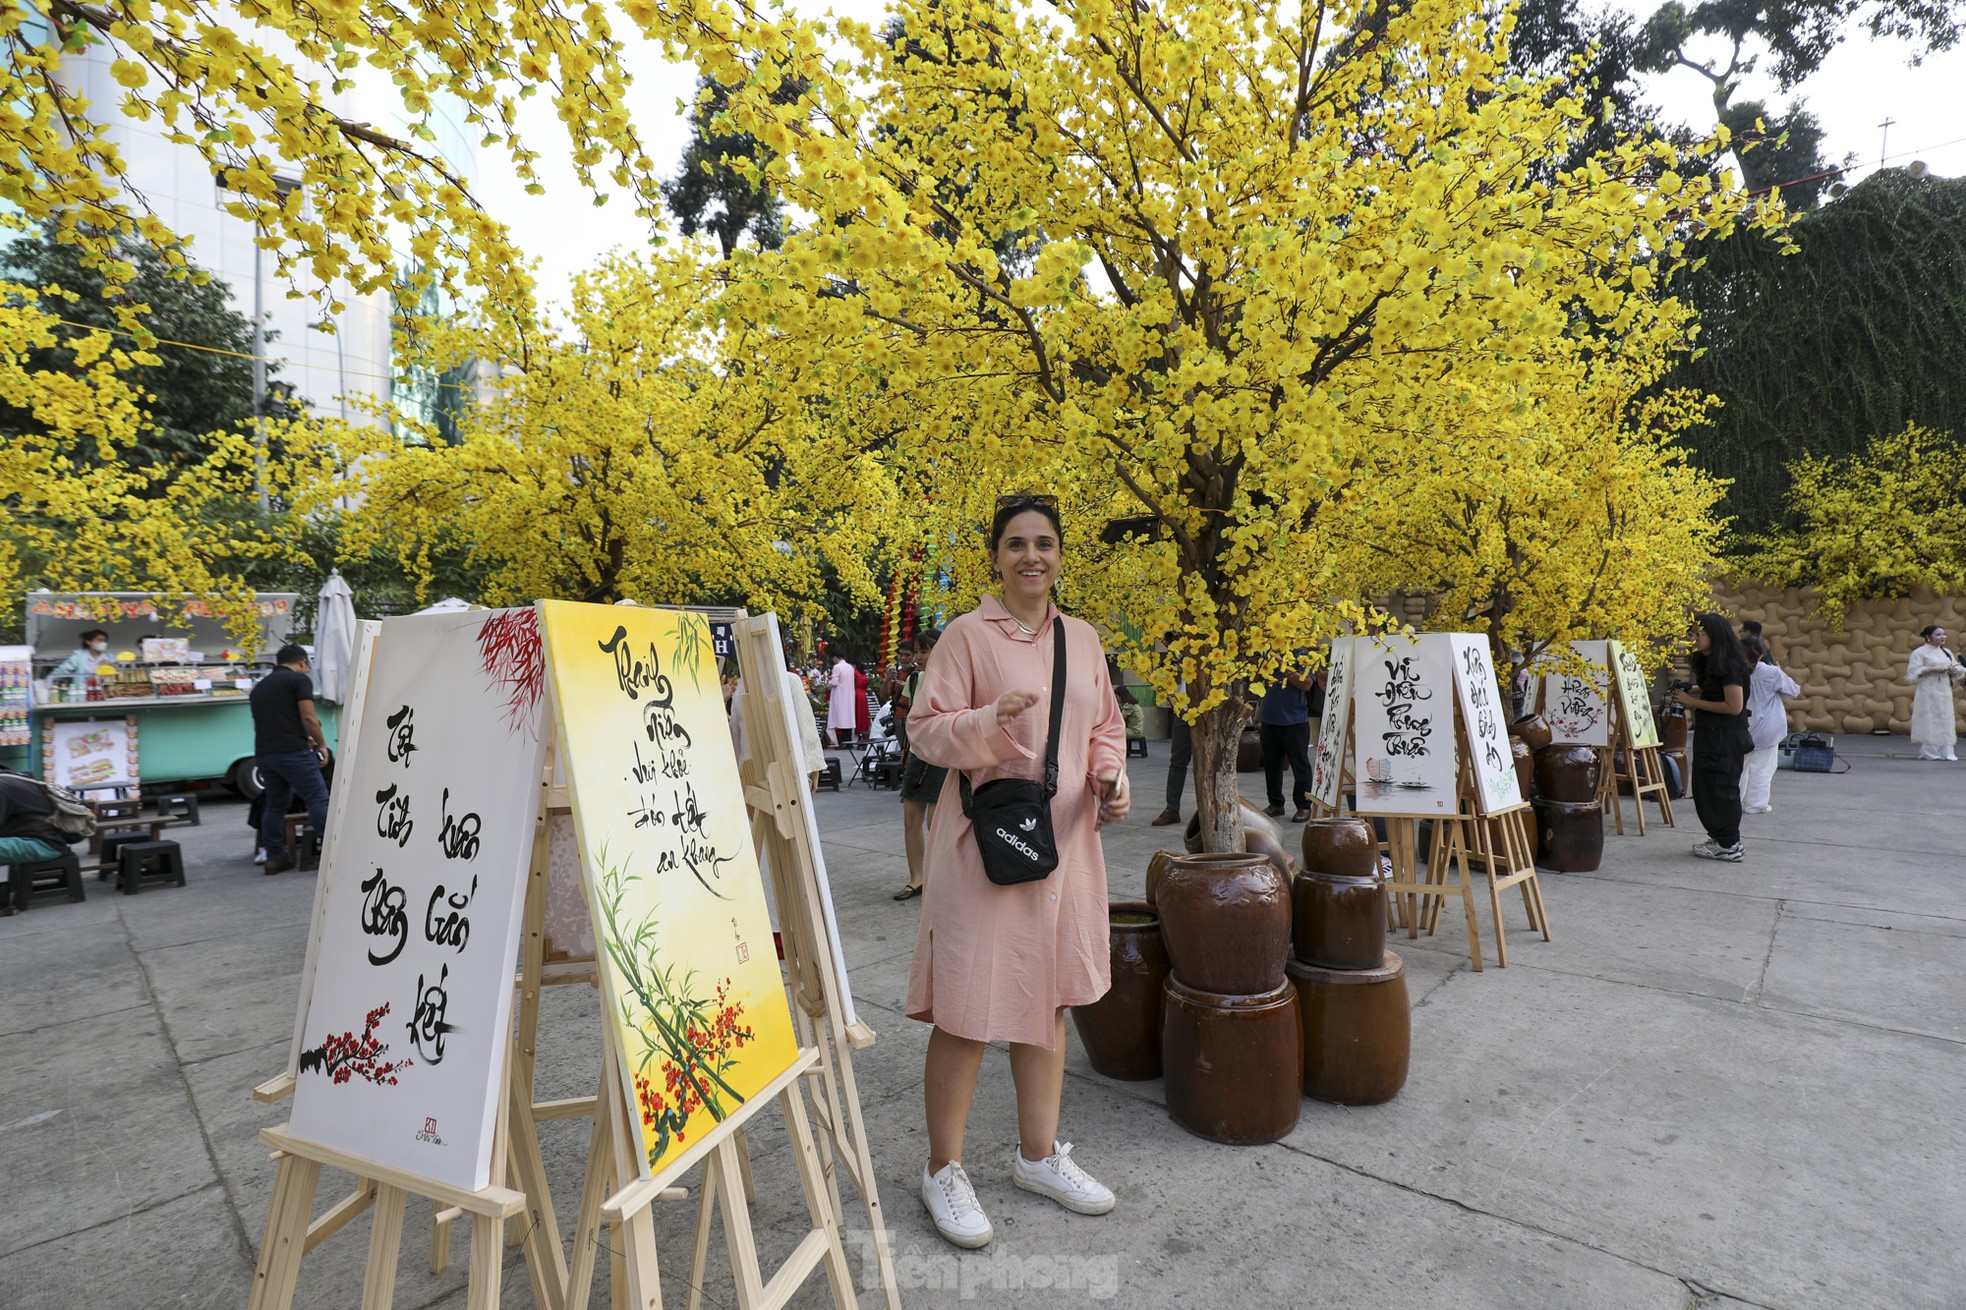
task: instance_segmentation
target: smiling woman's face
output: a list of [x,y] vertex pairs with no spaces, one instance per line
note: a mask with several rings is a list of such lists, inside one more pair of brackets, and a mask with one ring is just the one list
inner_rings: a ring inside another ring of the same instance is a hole
[[993,567],[1001,573],[1005,594],[1036,601],[1042,599],[1057,579],[1062,566],[1062,546],[1055,528],[1046,514],[1033,510],[1016,515],[1006,524],[998,547],[990,553]]

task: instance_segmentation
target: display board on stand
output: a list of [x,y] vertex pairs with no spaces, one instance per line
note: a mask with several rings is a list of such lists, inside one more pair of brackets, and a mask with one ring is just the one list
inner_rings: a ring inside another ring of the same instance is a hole
[[1349,756],[1352,725],[1352,656],[1354,637],[1338,636],[1331,641],[1327,672],[1325,710],[1312,762],[1312,798],[1322,814],[1335,815],[1339,812]]
[[1599,640],[1569,642],[1569,648],[1586,666],[1582,672],[1557,671],[1545,673],[1540,680],[1541,714],[1550,728],[1553,742],[1605,748],[1610,744],[1610,674],[1607,664],[1607,642]]
[[1657,729],[1651,713],[1649,687],[1636,657],[1619,642],[1613,639],[1605,644],[1614,687],[1611,699],[1611,748],[1605,769],[1604,804],[1614,817],[1617,834],[1625,835],[1621,789],[1628,790],[1633,797],[1639,835],[1647,831],[1645,804],[1649,797],[1659,806],[1661,820],[1668,826],[1676,826]]
[[1431,816],[1455,812],[1458,758],[1455,730],[1452,647],[1444,635],[1357,637],[1352,652],[1353,775],[1358,813],[1385,816]]
[[[1445,897],[1457,890],[1463,906],[1473,969],[1482,970],[1482,951],[1472,883],[1478,873],[1487,887],[1500,965],[1508,962],[1499,893],[1520,886],[1530,927],[1551,938],[1524,816],[1527,811],[1505,739],[1499,689],[1484,635],[1455,633],[1361,638],[1355,642],[1354,741],[1357,813],[1385,820],[1391,873],[1384,883],[1392,912],[1414,938],[1422,927],[1434,933]],[[1417,821],[1432,818],[1434,835],[1423,872]]]

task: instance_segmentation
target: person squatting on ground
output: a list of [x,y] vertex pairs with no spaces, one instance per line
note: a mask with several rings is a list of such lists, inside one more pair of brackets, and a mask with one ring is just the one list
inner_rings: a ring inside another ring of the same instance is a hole
[[306,807],[309,822],[315,834],[324,834],[329,792],[321,770],[329,757],[322,726],[315,710],[308,655],[302,646],[289,644],[276,652],[276,668],[258,683],[249,695],[255,734],[256,763],[264,790],[259,846],[267,853],[262,872],[270,876],[294,867],[286,847],[285,822],[290,801],[297,795]]
[[1764,814],[1772,812],[1771,787],[1778,760],[1780,743],[1786,735],[1787,713],[1785,701],[1799,695],[1800,689],[1790,676],[1775,665],[1762,637],[1757,632],[1744,635],[1742,645],[1752,664],[1747,700],[1752,747],[1745,759],[1742,780],[1743,814]]
[[1751,744],[1747,709],[1748,659],[1732,626],[1718,614],[1698,615],[1691,662],[1695,689],[1674,691],[1676,702],[1694,711],[1691,790],[1700,821],[1710,839],[1693,847],[1693,855],[1737,863],[1745,855],[1740,838],[1742,768]]
[[1922,644],[1914,649],[1909,659],[1906,680],[1915,686],[1910,731],[1911,740],[1919,747],[1919,759],[1956,761],[1956,723],[1952,687],[1966,678],[1966,670],[1948,648],[1948,634],[1943,627],[1932,624],[1921,631]]
[[[905,901],[921,894],[925,884],[927,838],[946,775],[946,769],[930,764],[912,749],[904,734],[903,740],[904,758],[900,787],[903,808],[905,845],[909,869],[909,883],[892,898]],[[939,631],[929,629],[918,633],[915,639],[915,671],[906,681],[896,699],[897,709],[911,715],[933,650],[939,639]],[[905,723],[905,718],[898,714],[896,722]]]
[[1065,1008],[1098,1000],[1109,988],[1107,877],[1098,828],[1128,813],[1124,733],[1097,633],[1088,623],[1063,615],[1049,599],[1063,562],[1062,525],[1049,498],[1021,497],[1001,501],[989,533],[989,555],[1001,590],[948,625],[910,711],[910,745],[925,759],[966,773],[975,788],[1004,777],[1033,778],[1042,768],[1048,732],[1055,624],[1065,625],[1067,675],[1057,753],[1059,788],[1050,805],[1059,863],[1048,877],[1010,886],[990,882],[962,806],[942,806],[930,834],[928,860],[936,876],[925,897],[906,1005],[908,1016],[933,1023],[923,1074],[930,1154],[920,1182],[922,1199],[941,1235],[957,1246],[987,1245],[994,1233],[962,1164],[966,1122],[987,1042],[1007,1040],[1018,1109],[1019,1148],[1009,1163],[1013,1183],[1081,1214],[1104,1214],[1114,1207],[1113,1193],[1082,1170],[1058,1135],[1064,1075]]

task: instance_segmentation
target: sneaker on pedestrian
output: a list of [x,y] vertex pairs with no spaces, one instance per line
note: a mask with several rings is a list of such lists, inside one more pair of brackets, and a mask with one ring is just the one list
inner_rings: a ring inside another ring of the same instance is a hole
[[1070,1158],[1071,1144],[1054,1142],[1054,1152],[1043,1160],[1034,1162],[1024,1159],[1020,1148],[1014,1152],[1013,1182],[1021,1189],[1047,1196],[1069,1210],[1086,1215],[1100,1215],[1111,1212],[1117,1201],[1111,1190],[1090,1176]]
[[1693,853],[1696,857],[1732,862],[1741,862],[1744,857],[1744,846],[1738,842],[1730,846],[1723,846],[1715,841],[1709,840],[1693,847]]
[[263,864],[267,862],[268,858],[268,851],[263,847],[257,848],[253,859],[253,863],[258,864]]
[[933,1175],[924,1167],[921,1188],[921,1197],[939,1233],[952,1244],[968,1249],[986,1246],[993,1238],[993,1228],[983,1212],[974,1190],[960,1162],[951,1161]]
[[1152,820],[1150,826],[1167,826],[1180,823],[1181,819],[1180,813],[1174,809],[1165,809]]

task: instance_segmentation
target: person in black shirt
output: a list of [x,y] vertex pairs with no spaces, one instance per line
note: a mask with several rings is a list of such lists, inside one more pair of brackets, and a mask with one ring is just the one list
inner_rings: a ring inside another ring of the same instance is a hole
[[1691,666],[1696,689],[1674,691],[1674,700],[1694,711],[1691,788],[1696,810],[1710,840],[1692,848],[1697,857],[1739,862],[1745,854],[1739,837],[1742,808],[1740,781],[1745,756],[1752,747],[1746,700],[1751,665],[1732,626],[1720,615],[1698,615]]
[[277,667],[255,686],[250,697],[255,733],[256,762],[265,791],[259,841],[267,856],[262,872],[272,875],[293,867],[286,850],[285,819],[291,800],[297,795],[305,806],[315,834],[324,834],[329,791],[321,770],[329,755],[315,706],[307,653],[298,645],[286,645],[275,654]]

